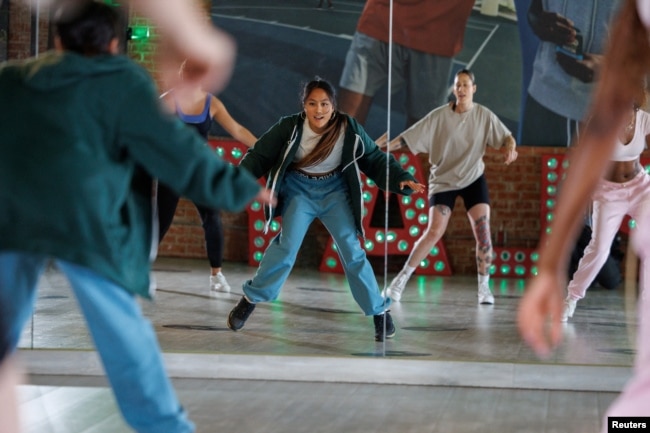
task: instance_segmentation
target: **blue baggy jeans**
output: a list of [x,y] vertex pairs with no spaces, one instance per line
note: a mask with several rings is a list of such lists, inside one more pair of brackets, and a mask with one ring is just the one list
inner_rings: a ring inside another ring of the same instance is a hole
[[[180,404],[164,368],[161,352],[154,329],[143,315],[134,295],[118,285],[87,268],[57,259],[51,260],[67,277],[86,321],[120,409],[127,423],[136,431],[142,433],[194,433],[194,425],[188,419],[185,411]],[[0,252],[0,303],[11,349],[17,346],[23,328],[33,311],[39,278],[50,261],[48,256],[14,252]]]
[[271,242],[266,250],[254,278],[244,283],[243,290],[249,301],[254,303],[275,300],[278,296],[281,289],[294,265],[297,254],[310,224],[318,217],[333,238],[353,296],[366,316],[384,313],[391,301],[382,297],[372,268],[361,245],[356,229],[349,192],[341,174],[337,173],[325,179],[311,179],[289,170],[282,182],[280,201],[282,206],[282,230]]

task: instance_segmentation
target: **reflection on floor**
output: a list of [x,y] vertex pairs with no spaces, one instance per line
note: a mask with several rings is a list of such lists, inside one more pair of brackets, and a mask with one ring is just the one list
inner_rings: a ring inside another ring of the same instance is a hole
[[[592,290],[579,305],[572,321],[565,325],[565,342],[550,359],[540,360],[521,342],[515,327],[516,304],[524,289],[523,280],[492,280],[495,306],[477,306],[475,277],[413,277],[407,286],[401,302],[390,307],[398,329],[396,337],[384,344],[374,342],[373,320],[361,314],[342,275],[295,269],[277,301],[259,305],[243,329],[235,333],[225,327],[226,315],[241,296],[241,283],[253,275],[255,268],[229,262],[223,270],[232,288],[231,293],[209,293],[206,262],[202,260],[159,259],[153,270],[159,287],[155,301],[141,304],[157,330],[171,376],[175,378],[181,398],[201,431],[280,432],[351,432],[362,431],[505,432],[597,431],[604,410],[628,377],[634,353],[635,311],[625,304],[621,291]],[[126,432],[106,387],[87,332],[63,277],[55,270],[48,270],[42,280],[36,311],[21,340],[21,356],[30,376],[30,384],[20,388],[29,432]]]

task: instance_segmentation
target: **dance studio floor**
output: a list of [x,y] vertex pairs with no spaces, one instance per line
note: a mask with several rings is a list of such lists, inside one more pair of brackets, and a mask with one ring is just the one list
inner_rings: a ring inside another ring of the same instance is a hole
[[[597,432],[604,411],[628,378],[633,357],[636,316],[633,305],[626,304],[622,291],[591,290],[565,328],[565,341],[549,359],[540,360],[520,341],[515,324],[516,307],[525,287],[525,281],[492,279],[495,306],[476,305],[476,278],[464,276],[445,277],[415,276],[409,281],[401,302],[390,307],[398,329],[395,338],[384,343],[375,343],[372,319],[361,315],[343,276],[296,268],[276,302],[259,305],[243,329],[234,333],[225,326],[227,314],[241,296],[241,283],[252,276],[256,269],[240,263],[227,263],[223,270],[232,287],[231,293],[209,293],[206,261],[162,258],[153,266],[158,288],[155,301],[141,303],[155,328],[180,397],[200,432],[446,432]],[[64,278],[54,269],[49,269],[42,280],[36,311],[20,341],[20,358],[29,375],[19,390],[27,433],[105,432],[129,432],[118,414],[82,320]],[[379,275],[380,288],[385,285],[383,276]]]

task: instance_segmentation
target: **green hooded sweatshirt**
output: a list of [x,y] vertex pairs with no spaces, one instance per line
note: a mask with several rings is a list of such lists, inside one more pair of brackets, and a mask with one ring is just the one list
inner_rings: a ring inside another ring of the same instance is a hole
[[106,55],[87,57],[68,52],[62,53],[49,52],[36,59],[0,65],[0,253],[9,251],[40,254],[69,261],[88,268],[133,292],[147,297],[151,295],[149,275],[152,249],[157,246],[152,200],[152,178],[156,178],[177,192],[202,205],[232,211],[241,211],[260,191],[260,185],[246,170],[235,167],[219,159],[200,136],[174,116],[162,110],[154,84],[147,72],[126,57]]

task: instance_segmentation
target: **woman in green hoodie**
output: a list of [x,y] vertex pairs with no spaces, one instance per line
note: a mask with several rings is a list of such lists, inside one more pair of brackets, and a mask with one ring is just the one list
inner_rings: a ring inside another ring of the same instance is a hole
[[[381,296],[373,270],[359,241],[359,235],[363,236],[362,217],[363,205],[361,171],[382,189],[405,195],[422,191],[424,187],[392,157],[382,152],[359,124],[351,117],[337,110],[334,87],[328,82],[317,77],[304,86],[301,99],[303,108],[301,112],[282,118],[261,137],[243,158],[241,165],[249,170],[258,178],[266,176],[268,187],[278,194],[279,207],[267,207],[267,226],[273,216],[282,216],[282,231],[273,240],[265,252],[255,277],[244,284],[243,289],[245,295],[231,312],[226,323],[234,331],[242,328],[258,302],[264,302],[276,299],[295,262],[296,256],[310,224],[317,218],[322,222],[334,239],[354,298],[365,315],[373,315],[376,341],[395,336],[395,328],[387,308],[391,301]],[[387,158],[389,163],[389,180],[385,179]]]
[[155,252],[151,183],[153,176],[199,204],[238,212],[254,199],[267,204],[274,200],[246,170],[231,166],[217,157],[198,136],[175,117],[163,111],[150,75],[126,57],[117,55],[117,14],[105,4],[88,0],[73,0],[52,8],[56,23],[58,50],[23,62],[10,63],[0,67],[0,186],[0,302],[5,330],[2,335],[11,351],[16,348],[23,327],[33,311],[39,277],[50,261],[68,278],[89,328],[123,416],[133,429],[142,433],[188,433],[194,430],[166,375],[154,329],[142,314],[135,295],[151,297],[155,286],[149,279],[150,264]]

